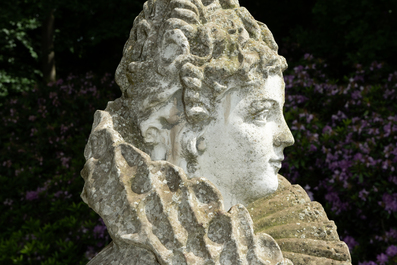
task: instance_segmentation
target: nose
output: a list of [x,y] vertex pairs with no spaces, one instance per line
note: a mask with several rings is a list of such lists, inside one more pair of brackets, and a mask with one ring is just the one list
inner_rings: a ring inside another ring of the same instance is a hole
[[295,141],[293,136],[284,118],[285,117],[282,117],[281,124],[278,125],[277,131],[274,135],[274,140],[273,138],[274,145],[278,147],[281,146],[284,148],[289,146],[293,145]]

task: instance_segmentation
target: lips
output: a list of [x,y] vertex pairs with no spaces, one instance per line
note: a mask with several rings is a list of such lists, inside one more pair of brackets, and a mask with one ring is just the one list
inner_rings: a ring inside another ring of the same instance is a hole
[[269,162],[271,166],[275,168],[277,174],[278,170],[280,170],[282,166],[282,161],[285,159],[283,158],[280,158],[276,159],[271,159]]
[[281,161],[279,162],[273,161],[269,163],[278,170],[281,169]]

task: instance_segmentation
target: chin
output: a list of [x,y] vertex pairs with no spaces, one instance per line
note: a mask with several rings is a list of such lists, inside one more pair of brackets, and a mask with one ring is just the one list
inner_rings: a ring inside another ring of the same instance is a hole
[[277,191],[278,187],[278,179],[277,174],[271,173],[273,174],[267,174],[263,177],[261,181],[256,182],[252,183],[251,196],[246,196],[250,198],[248,199],[249,203],[259,199],[270,195]]
[[268,186],[269,188],[269,194],[276,192],[278,188],[278,179],[276,174],[274,178],[275,180],[271,183],[272,184]]
[[276,174],[272,173],[272,174],[267,175],[265,181],[264,180],[265,185],[266,195],[265,196],[269,195],[273,193],[277,190],[278,186],[278,181],[277,172]]

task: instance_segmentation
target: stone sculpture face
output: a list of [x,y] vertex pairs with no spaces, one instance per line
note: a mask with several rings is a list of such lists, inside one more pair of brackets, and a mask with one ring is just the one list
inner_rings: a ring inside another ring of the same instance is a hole
[[198,155],[198,161],[200,173],[214,183],[220,190],[223,196],[226,210],[239,202],[246,205],[250,202],[276,191],[278,186],[278,180],[277,175],[284,157],[283,152],[284,147],[292,145],[294,141],[293,137],[284,119],[283,113],[284,97],[284,83],[281,76],[275,75],[248,87],[235,89],[226,94],[222,99],[217,108],[216,119],[207,126],[203,135],[206,148],[202,155]]
[[[293,138],[283,118],[284,88],[282,73],[287,65],[284,58],[276,53],[278,48],[267,26],[255,20],[246,9],[238,7],[237,1],[209,1],[202,4],[196,1],[177,0],[169,2],[170,6],[162,5],[168,1],[157,1],[154,9],[144,8],[144,15],[136,19],[130,38],[125,47],[123,58],[116,73],[116,79],[123,92],[123,98],[131,103],[129,107],[134,114],[135,122],[146,146],[145,150],[154,161],[165,160],[181,167],[191,177],[204,177],[213,182],[222,193],[226,209],[239,202],[245,205],[252,201],[269,194],[277,189],[277,173],[281,166],[283,148],[293,143]],[[163,11],[170,7],[171,12]],[[160,22],[167,18],[166,23]]]
[[244,87],[239,86],[228,90],[215,105],[213,113],[213,119],[201,129],[199,140],[195,139],[183,147],[182,143],[184,135],[194,134],[193,130],[186,121],[182,120],[183,112],[180,92],[173,95],[169,101],[159,107],[145,120],[139,125],[146,142],[152,144],[153,148],[150,154],[152,160],[166,160],[183,168],[185,172],[189,171],[185,153],[193,152],[197,152],[195,168],[190,173],[190,177],[205,177],[215,184],[222,193],[226,210],[238,203],[246,205],[254,200],[265,196],[277,190],[278,184],[277,175],[284,157],[283,152],[284,148],[294,143],[293,137],[284,119],[283,113],[284,97],[284,82],[281,75],[273,75],[248,84]]

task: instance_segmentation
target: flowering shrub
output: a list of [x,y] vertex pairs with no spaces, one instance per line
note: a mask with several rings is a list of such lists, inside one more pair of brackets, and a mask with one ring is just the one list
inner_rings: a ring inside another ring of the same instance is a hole
[[[297,142],[294,146],[286,149],[286,159],[281,173],[291,181],[302,185],[313,199],[322,203],[331,219],[335,220],[341,237],[350,247],[354,264],[397,264],[397,175],[395,166],[397,161],[397,94],[396,90],[397,72],[386,74],[382,64],[373,63],[368,69],[357,64],[355,72],[341,80],[329,80],[325,74],[326,64],[307,55],[300,65],[291,69],[285,74],[286,90],[286,118]],[[104,109],[107,101],[115,99],[119,90],[109,74],[101,79],[89,74],[83,77],[71,76],[50,86],[36,87],[33,91],[2,98],[0,113],[2,120],[0,160],[0,264],[85,264],[110,240],[102,221],[79,197],[84,183],[79,173],[84,163],[83,150],[91,128],[93,114],[96,109]]]
[[339,80],[328,80],[325,71],[327,65],[321,61],[307,54],[301,64],[288,71],[285,76],[287,98],[285,106],[286,118],[297,144],[285,150],[286,156],[282,174],[295,183],[299,183],[316,200],[323,204],[330,218],[336,221],[340,238],[347,243],[351,251],[354,264],[397,264],[397,174],[396,170],[397,156],[397,72],[386,74],[382,64],[374,63],[367,69],[357,63],[355,72]]
[[93,114],[96,109],[104,109],[108,100],[114,99],[119,90],[110,74],[100,78],[88,74],[82,77],[70,76],[66,80],[61,79],[49,86],[37,86],[31,91],[4,98],[0,112],[2,121],[1,138],[0,165],[0,264],[84,264],[110,240],[102,221],[79,197],[84,183],[79,173],[84,164],[83,150],[89,134],[93,120]]

